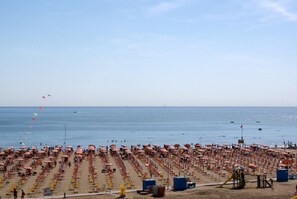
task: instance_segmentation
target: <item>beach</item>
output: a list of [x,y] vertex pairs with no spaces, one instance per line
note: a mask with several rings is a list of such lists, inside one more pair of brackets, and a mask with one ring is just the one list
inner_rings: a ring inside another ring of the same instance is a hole
[[[138,195],[135,190],[143,190],[143,180],[153,179],[157,185],[164,186],[166,198],[177,198],[186,194],[188,198],[204,198],[218,198],[223,194],[225,198],[233,197],[246,198],[253,198],[256,194],[258,198],[289,198],[295,191],[295,184],[293,180],[282,182],[277,182],[277,169],[287,168],[290,176],[295,176],[297,170],[296,155],[297,151],[293,148],[272,148],[266,145],[255,144],[242,146],[238,144],[228,145],[209,144],[203,145],[197,143],[193,145],[189,144],[160,145],[154,144],[133,145],[129,146],[112,144],[108,146],[90,144],[86,149],[81,146],[47,146],[40,148],[23,146],[19,149],[11,148],[2,148],[0,154],[1,175],[0,180],[0,194],[2,198],[12,198],[14,189],[17,190],[19,197],[23,188],[27,198],[35,198],[42,197],[45,193],[45,189],[54,197],[65,196],[74,197],[80,194],[96,194],[95,198],[118,197],[121,185],[127,192],[127,197],[136,198],[151,197],[151,194],[145,195]],[[231,189],[233,185],[226,184],[221,188],[216,188],[228,179],[233,172],[235,168],[241,168],[245,176],[246,185],[243,189],[237,190]],[[173,183],[177,176],[183,176],[190,182],[196,182],[196,188],[185,191],[171,191],[175,188]],[[257,175],[265,175],[268,183],[273,178],[273,188],[257,188]],[[92,196],[85,196],[81,198],[88,198]]]

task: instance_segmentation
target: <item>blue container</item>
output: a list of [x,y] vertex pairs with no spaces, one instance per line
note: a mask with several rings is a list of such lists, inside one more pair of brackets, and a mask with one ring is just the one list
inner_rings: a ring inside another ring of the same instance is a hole
[[186,177],[182,176],[178,176],[174,177],[174,190],[183,190],[187,189],[187,181]]
[[146,190],[150,187],[148,186],[152,186],[156,185],[156,183],[155,179],[144,179],[143,182],[143,190]]
[[280,182],[287,182],[288,180],[288,169],[277,169],[277,181]]

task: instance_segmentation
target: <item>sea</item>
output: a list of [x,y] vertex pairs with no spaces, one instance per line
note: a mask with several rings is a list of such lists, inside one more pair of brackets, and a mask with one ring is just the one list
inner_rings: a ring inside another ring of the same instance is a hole
[[41,147],[45,145],[54,146],[54,145],[71,146],[75,147],[79,145],[86,147],[90,144],[95,144],[96,146],[113,144],[122,145],[127,145],[158,144],[158,145],[179,143],[180,144],[231,144],[238,143],[238,139],[243,137],[245,144],[264,144],[270,146],[284,146],[287,142],[297,143],[297,107],[168,107],[164,106],[162,107],[45,107],[41,108],[35,107],[0,107],[0,146],[5,147],[13,147],[17,148],[24,145]]

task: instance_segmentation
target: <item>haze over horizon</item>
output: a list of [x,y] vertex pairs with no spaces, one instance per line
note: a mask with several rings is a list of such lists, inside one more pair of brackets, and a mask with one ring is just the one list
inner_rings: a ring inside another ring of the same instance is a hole
[[75,1],[71,0],[57,1],[10,0],[0,2],[0,106],[171,106],[297,106],[297,0],[252,0],[242,1],[238,0],[216,1],[174,0],[170,1],[152,0],[133,1],[103,0]]

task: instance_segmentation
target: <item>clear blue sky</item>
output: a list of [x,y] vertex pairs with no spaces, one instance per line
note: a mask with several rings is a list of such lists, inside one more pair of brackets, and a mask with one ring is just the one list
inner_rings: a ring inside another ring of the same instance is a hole
[[[297,1],[293,0],[170,0],[60,0],[0,0],[0,106],[37,106],[41,104],[52,106],[132,106],[158,106],[162,105],[173,106],[177,105],[186,106],[297,106]],[[49,93],[53,96],[42,101],[42,96]]]

